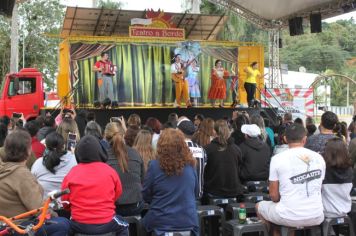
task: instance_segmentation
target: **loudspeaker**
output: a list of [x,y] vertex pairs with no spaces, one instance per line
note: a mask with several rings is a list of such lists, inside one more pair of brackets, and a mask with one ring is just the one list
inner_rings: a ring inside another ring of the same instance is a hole
[[15,0],[1,0],[0,3],[0,14],[4,14],[9,17],[13,16],[12,15],[13,8],[15,3]]
[[315,13],[317,14],[312,14],[310,15],[310,19],[311,33],[318,33],[322,32],[322,31],[321,14],[319,13]]
[[282,38],[279,38],[278,44],[279,46],[279,48],[283,48],[283,43]]
[[302,22],[303,24],[303,18],[301,17],[295,17],[290,19],[289,20],[289,26],[290,36],[300,35],[304,34],[303,27]]

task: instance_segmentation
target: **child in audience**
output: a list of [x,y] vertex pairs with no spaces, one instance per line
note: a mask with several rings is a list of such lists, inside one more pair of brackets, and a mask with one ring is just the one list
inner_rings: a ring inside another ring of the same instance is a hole
[[323,156],[326,164],[326,172],[322,187],[322,198],[324,209],[324,213],[325,217],[341,217],[347,215],[347,213],[351,211],[351,199],[350,194],[352,187],[353,173],[351,161],[346,144],[342,138],[336,137],[327,141],[324,152]]

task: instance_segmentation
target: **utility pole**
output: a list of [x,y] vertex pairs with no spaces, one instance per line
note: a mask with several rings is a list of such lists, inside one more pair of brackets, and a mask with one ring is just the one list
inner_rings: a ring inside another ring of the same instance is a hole
[[13,73],[18,71],[18,64],[19,60],[18,49],[18,44],[19,38],[18,31],[19,27],[18,10],[18,1],[15,1],[14,7],[12,13],[11,32],[11,47],[10,66],[10,73]]

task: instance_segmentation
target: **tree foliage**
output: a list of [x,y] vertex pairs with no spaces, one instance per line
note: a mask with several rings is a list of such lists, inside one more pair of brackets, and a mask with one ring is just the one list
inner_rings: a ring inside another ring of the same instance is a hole
[[[55,79],[58,67],[58,45],[61,39],[48,37],[46,35],[59,35],[63,19],[65,10],[64,6],[60,5],[59,0],[34,0],[32,1],[26,1],[20,4],[19,9],[20,25],[19,36],[20,34],[19,45],[19,68],[26,67],[34,67],[40,70],[44,75],[45,82],[50,89],[53,89],[55,85]],[[2,17],[0,19],[0,55],[4,55],[0,59],[1,66],[0,71],[1,79],[9,71],[10,53],[10,19]],[[25,66],[22,59],[23,53],[23,48],[24,47],[25,62]]]

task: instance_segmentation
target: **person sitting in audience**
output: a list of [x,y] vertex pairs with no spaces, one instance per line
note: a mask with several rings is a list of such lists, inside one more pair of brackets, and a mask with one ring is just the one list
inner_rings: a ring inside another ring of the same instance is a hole
[[[43,189],[25,165],[27,159],[31,154],[31,137],[27,132],[19,130],[13,132],[7,136],[4,147],[5,151],[5,155],[1,156],[0,167],[0,215],[7,217],[11,217],[42,207],[43,203]],[[67,235],[69,228],[69,222],[67,219],[59,217],[51,217],[52,224],[45,224],[36,232],[35,236],[60,236]],[[25,225],[32,223],[31,219],[26,219]]]
[[149,161],[156,159],[156,152],[153,148],[151,142],[152,144],[152,135],[150,131],[146,130],[140,130],[138,133],[134,142],[133,148],[137,151],[143,160],[144,164],[144,171],[146,172],[147,170]]
[[25,124],[25,128],[29,133],[31,135],[32,143],[31,141],[32,150],[37,158],[41,157],[42,156],[45,149],[45,146],[37,139],[37,135],[39,128],[39,127],[36,121],[35,120],[31,120],[33,121],[30,121]]
[[198,182],[195,170],[195,166],[196,162],[184,140],[183,134],[178,130],[169,128],[162,131],[161,136],[157,145],[157,154],[158,159],[150,162],[143,186],[143,197],[146,202],[150,203],[150,207],[147,213],[142,220],[143,226],[147,232],[154,232],[158,235],[162,235],[166,232],[179,231],[191,231],[193,235],[199,235],[199,227],[195,200],[198,195]]
[[133,126],[138,128],[138,130],[141,126],[141,119],[139,115],[137,114],[131,114],[128,119],[127,123],[128,127],[129,128]]
[[334,131],[333,130],[338,122],[338,118],[336,114],[330,111],[325,111],[327,112],[324,112],[321,118],[320,131],[320,133],[315,135],[309,136],[305,145],[305,149],[306,148],[319,153],[323,154],[326,142],[330,139],[334,137],[335,137]]
[[214,137],[215,133],[214,128],[214,120],[210,118],[205,118],[201,123],[198,129],[194,134],[192,137],[192,141],[203,147],[209,144]]
[[267,133],[265,126],[265,123],[263,118],[261,115],[255,114],[250,117],[250,120],[251,124],[254,124],[258,126],[260,130],[260,135],[259,135],[263,142],[265,142],[270,148],[270,153],[273,151],[272,142],[270,138]]
[[283,117],[282,122],[279,126],[278,129],[278,133],[277,144],[279,144],[283,143],[282,137],[283,133],[287,127],[293,124],[293,118],[292,113],[288,112],[286,113],[285,113]]
[[325,217],[342,217],[347,215],[351,210],[351,199],[350,194],[352,187],[353,173],[351,160],[349,156],[346,143],[340,138],[336,137],[327,141],[324,152],[324,158],[326,165],[326,169],[325,178],[323,182],[322,189],[322,197],[324,208],[324,213]]
[[106,158],[102,150],[98,139],[91,135],[87,135],[82,138],[75,149],[75,154],[80,163],[77,166],[73,167],[64,179],[62,185],[62,189],[69,188],[70,193],[62,196],[62,200],[71,202],[68,208],[71,212],[71,230],[73,234],[78,233],[93,235],[98,234],[104,234],[114,232],[118,235],[128,235],[128,224],[119,216],[115,214],[115,201],[122,195],[122,188],[120,179],[115,170],[101,160]]
[[235,145],[233,140],[230,136],[229,128],[225,120],[219,120],[215,122],[214,129],[216,133],[216,138],[213,139],[211,143],[204,147],[207,154],[207,163],[204,172],[204,191],[203,202],[206,203],[208,198],[229,197],[238,197],[242,195],[243,191],[239,176],[239,167],[242,154],[240,148],[236,145]]
[[126,146],[127,144],[130,147],[132,147],[134,143],[136,137],[139,131],[139,127],[135,126],[129,126],[125,133],[124,138]]
[[233,127],[234,131],[232,132],[231,137],[234,138],[234,141],[236,145],[239,145],[245,141],[245,134],[242,133],[241,130],[242,125],[246,124],[250,124],[249,118],[244,114],[239,114],[233,121]]
[[177,124],[177,128],[183,133],[185,137],[185,141],[189,148],[193,156],[196,160],[197,161],[197,165],[196,167],[199,186],[199,198],[202,197],[203,191],[203,186],[204,170],[207,158],[204,149],[200,146],[192,141],[191,138],[195,131],[195,126],[193,122],[191,121],[186,117],[180,117]]
[[317,128],[315,124],[308,124],[306,125],[307,133],[307,137],[314,135],[315,131],[316,133]]
[[194,117],[194,124],[196,128],[196,130],[198,129],[201,123],[205,118],[204,115],[200,114],[196,114]]
[[283,133],[281,133],[282,143],[278,145],[276,145],[273,151],[273,155],[276,155],[289,149],[289,148],[286,137],[285,136],[285,129]]
[[56,131],[55,125],[55,121],[53,117],[51,116],[46,116],[44,119],[44,126],[41,128],[39,130],[37,134],[37,139],[40,141],[44,140],[48,134],[54,131]]
[[300,124],[300,125],[304,126],[304,124],[303,120],[299,117],[297,117],[294,121],[294,123]]
[[153,132],[152,143],[153,148],[156,149],[157,143],[160,136],[160,132],[161,132],[162,126],[161,122],[158,119],[151,117],[149,118],[148,118],[146,122],[146,126],[150,128]]
[[[84,131],[84,135],[91,135],[97,138],[99,141],[104,152],[105,153],[107,154],[107,150],[110,146],[108,142],[104,139],[103,138],[102,130],[100,125],[94,121],[92,120],[87,123],[85,128]],[[108,159],[104,160],[102,161],[104,162],[108,161],[106,160]]]
[[46,148],[43,157],[36,160],[31,169],[31,172],[42,186],[44,190],[44,197],[47,198],[48,193],[60,189],[62,181],[67,174],[77,163],[74,154],[65,150],[64,140],[62,136],[56,132],[52,132],[46,136]]
[[119,174],[123,190],[121,197],[116,202],[116,213],[123,216],[139,215],[142,210],[144,205],[142,199],[142,184],[144,176],[144,167],[142,158],[139,155],[136,150],[126,145],[124,141],[124,131],[122,126],[119,123],[111,122],[106,125],[105,132],[105,138],[110,145],[108,152],[109,157],[107,163]]
[[245,140],[239,147],[242,153],[240,167],[240,178],[242,182],[251,181],[265,181],[268,179],[269,165],[271,158],[271,154],[270,147],[260,138],[261,132],[260,128],[256,124],[247,125],[242,125],[241,130],[245,135]]
[[285,135],[290,149],[272,157],[270,166],[269,183],[269,193],[272,201],[262,201],[256,204],[257,213],[260,218],[267,223],[271,222],[275,224],[291,227],[302,227],[320,225],[324,219],[321,188],[325,173],[325,163],[323,157],[319,154],[303,147],[306,141],[306,131],[304,127],[298,124],[292,124],[286,128]]

